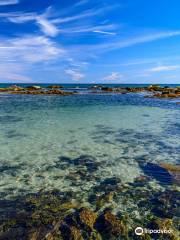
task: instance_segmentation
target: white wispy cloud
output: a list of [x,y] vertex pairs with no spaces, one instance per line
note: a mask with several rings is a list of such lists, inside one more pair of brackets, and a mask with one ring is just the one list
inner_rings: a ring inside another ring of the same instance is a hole
[[63,27],[59,26],[59,25],[73,21],[73,22],[82,18],[88,18],[97,15],[100,11],[101,13],[102,9],[98,9],[94,11],[90,10],[84,12],[84,13],[77,15],[69,17],[50,19],[48,19],[48,14],[47,13],[48,9],[47,9],[44,14],[39,15],[36,13],[25,13],[21,12],[13,13],[5,13],[0,14],[0,18],[5,18],[9,21],[13,23],[20,24],[28,22],[33,22],[40,27],[40,29],[45,35],[49,36],[54,37],[58,35],[58,33],[64,34],[83,33],[92,32],[102,34],[114,35],[117,33],[112,32],[108,32],[117,28],[117,25],[112,24],[95,26],[94,25],[90,26],[82,25],[74,27],[68,28],[70,27]]
[[95,30],[92,32],[97,33],[108,35],[116,35],[118,33],[113,32],[109,32],[100,30]]
[[78,27],[66,28],[59,31],[61,33],[67,34],[84,33],[91,33],[106,34],[115,35],[115,33],[107,32],[108,30],[112,30],[116,29],[117,26],[113,24],[109,24],[109,25],[90,26],[86,26],[82,25]]
[[165,32],[159,32],[151,33],[134,37],[134,36],[126,38],[123,40],[117,40],[113,42],[103,43],[102,44],[90,45],[77,46],[76,45],[77,49],[81,49],[83,52],[83,48],[87,49],[87,48],[91,49],[91,53],[93,51],[97,53],[105,52],[119,49],[124,48],[131,47],[137,45],[160,40],[164,39],[169,38],[180,36],[180,31],[169,31]]
[[68,11],[66,13],[67,17],[60,17],[52,20],[52,23],[59,24],[73,22],[77,20],[79,20],[85,18],[90,18],[94,16],[100,16],[100,15],[118,8],[121,5],[113,4],[111,6],[99,7],[88,9],[84,11],[81,13],[71,16],[69,16]]
[[84,78],[85,76],[86,75],[82,73],[75,69],[67,69],[66,68],[65,73],[70,76],[72,80],[74,80],[78,81]]
[[78,7],[86,4],[90,1],[88,0],[80,0],[82,1],[78,1],[78,2],[74,4],[74,7]]
[[3,74],[3,79],[5,80],[9,80],[13,82],[19,81],[22,82],[32,82],[32,79],[28,76],[20,74],[15,73],[11,73],[8,71],[6,72],[2,73],[4,72],[0,73]]
[[117,47],[115,43],[114,47],[117,48],[115,47],[120,48],[131,46],[142,43],[150,42],[155,41],[166,38],[168,38],[176,36],[180,36],[180,31],[169,31],[165,32],[160,32],[148,34],[141,36],[137,36],[139,37],[132,38],[128,40],[117,43]]
[[99,10],[93,11],[91,10],[87,10],[89,11],[86,11],[80,14],[72,16],[62,17],[64,18],[59,18],[52,20],[52,23],[59,24],[72,22],[78,20],[85,18],[88,18],[94,16],[98,14]]
[[18,81],[23,82],[31,82],[32,80],[26,73],[26,68],[25,64],[23,67],[22,65],[17,63],[18,62],[7,62],[1,61],[0,63],[1,81],[5,80],[6,81],[14,82]]
[[180,66],[176,65],[168,65],[170,66],[165,65],[163,66],[159,66],[152,68],[147,71],[152,72],[159,72],[168,71],[172,71],[180,68]]
[[59,32],[58,28],[47,18],[46,17],[46,12],[43,14],[39,15],[35,13],[26,13],[18,12],[16,13],[4,14],[0,14],[0,17],[4,17],[9,21],[13,23],[21,24],[24,23],[29,22],[33,22],[40,27],[40,29],[44,34],[48,36],[55,37]]
[[[90,19],[95,16],[99,16],[98,17],[108,11],[110,11],[115,8],[116,4],[111,6],[99,7],[91,8],[79,13],[80,14],[73,15],[69,14],[69,10],[67,9],[66,8],[65,16],[61,17],[57,16],[62,14],[61,13],[57,13],[50,7],[47,8],[44,13],[40,14],[35,12],[18,12],[4,13],[0,13],[0,18],[4,18],[8,21],[13,22],[11,23],[21,24],[29,22],[34,22],[34,24],[38,25],[40,29],[45,35],[53,37],[57,36],[60,32],[61,34],[66,33],[70,34],[75,33],[83,33],[92,32],[102,34],[115,35],[115,33],[111,31],[116,28],[114,24],[95,26],[94,23],[92,25],[88,26],[82,25],[82,23],[78,26],[80,27],[74,26],[76,21],[83,19]],[[67,23],[72,23],[73,25],[69,28],[63,25]]]
[[140,58],[130,59],[125,61],[121,61],[124,60],[122,59],[119,61],[118,59],[118,63],[102,64],[98,64],[98,66],[107,68],[108,67],[117,67],[129,67],[137,65],[150,65],[154,64],[158,65],[160,62],[163,65],[169,65],[170,62],[172,65],[172,62],[176,61],[176,62],[180,60],[180,56],[178,55],[170,55],[161,57],[159,56],[155,57],[155,55],[152,59],[152,57],[148,58]]
[[6,58],[20,60],[34,63],[37,62],[47,61],[53,59],[60,58],[65,56],[65,51],[64,49],[57,46],[54,42],[47,38],[42,36],[29,36],[24,36],[24,37],[9,39],[1,39],[0,44],[0,59]]
[[2,13],[1,12],[0,17],[4,17],[8,19],[7,20],[13,23],[18,23],[16,24],[24,23],[30,21],[36,20],[37,15],[34,13],[29,13],[19,12],[15,12],[13,13]]
[[42,17],[37,17],[36,20],[40,27],[42,31],[43,32],[47,35],[53,37],[57,35],[58,35],[59,31],[58,28],[49,21],[46,19]]
[[[65,8],[58,12],[50,7],[45,9],[43,13],[35,12],[12,12],[0,13],[0,18],[3,18],[3,21],[8,21],[15,24],[29,23],[38,26],[38,30],[30,35],[19,35],[19,37],[6,39],[0,38],[0,67],[4,67],[7,62],[12,62],[17,63],[21,66],[25,66],[25,64],[34,66],[46,63],[48,67],[49,62],[52,61],[57,62],[62,59],[67,62],[62,68],[65,74],[77,81],[85,78],[85,71],[86,65],[83,65],[82,62],[91,61],[95,58],[106,52],[135,46],[138,45],[174,37],[180,36],[180,30],[174,31],[158,31],[146,30],[146,33],[140,33],[138,28],[135,36],[135,29],[133,29],[133,33],[124,31],[118,34],[121,24],[119,22],[115,24],[109,20],[107,13],[113,9],[115,9],[115,5],[110,6],[104,5],[97,5],[90,9],[86,9],[86,3],[91,0],[79,0],[69,8]],[[159,67],[158,62],[151,63],[152,60],[144,61],[144,64],[151,62],[150,66],[144,66],[145,71],[141,74],[151,75],[154,72],[173,71],[179,68],[175,62],[166,61],[159,61],[159,63],[163,65]],[[16,77],[23,80],[23,76],[28,82],[28,75],[21,69],[17,70],[17,68],[8,72],[8,69],[4,71],[4,75],[10,78]],[[109,74],[102,79],[109,81],[114,81],[122,79],[123,77],[118,71],[122,70],[117,68],[116,69],[112,67]],[[77,37],[78,40],[82,37],[86,37],[90,33],[92,38],[94,37],[93,41],[85,43],[84,38],[82,41],[69,41],[65,42],[63,37]],[[18,0],[0,0],[0,6],[5,5],[18,3]],[[118,65],[125,66],[129,66],[137,64],[142,64],[143,61],[134,61],[136,62],[122,63],[118,63]],[[64,36],[61,38],[52,38],[59,34]],[[73,42],[81,42],[81,45],[77,45]],[[75,59],[71,63],[68,58]],[[156,65],[158,67],[149,68]],[[76,5],[76,11],[73,9]],[[108,35],[114,36],[109,38]],[[114,72],[111,73],[112,68]],[[99,37],[97,42],[96,38]]]
[[28,76],[32,68],[37,69],[41,68],[43,65],[47,64],[49,65],[52,62],[57,61],[66,61],[67,55],[66,50],[58,45],[54,42],[46,37],[42,36],[31,36],[27,35],[27,36],[17,38],[5,39],[0,38],[0,65],[1,79],[7,79],[8,81],[12,80],[16,80],[24,82],[31,81],[30,77]]
[[118,72],[112,72],[111,74],[104,77],[103,80],[112,81],[116,80],[120,80],[123,76]]
[[13,5],[20,3],[19,2],[19,0],[0,0],[0,6]]

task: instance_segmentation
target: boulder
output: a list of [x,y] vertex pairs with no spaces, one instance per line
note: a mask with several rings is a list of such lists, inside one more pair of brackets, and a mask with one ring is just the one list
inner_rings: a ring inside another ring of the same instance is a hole
[[164,168],[160,165],[153,163],[145,163],[147,164],[142,163],[141,165],[141,163],[139,164],[142,169],[147,176],[151,176],[150,177],[155,179],[162,184],[165,185],[167,184],[170,185],[173,183],[173,178],[171,174]]
[[34,85],[32,86],[28,86],[27,89],[30,90],[40,90],[41,88],[41,86],[38,86]]
[[6,88],[0,88],[0,92],[7,92],[9,90]]
[[173,182],[178,184],[179,186],[180,184],[180,165],[174,165],[167,163],[161,163],[160,166],[161,167],[164,169],[172,176]]
[[66,224],[62,224],[60,228],[61,233],[63,237],[63,240],[83,240],[84,238],[82,236],[81,232],[78,228],[74,226],[70,226]]
[[109,92],[113,92],[113,88],[109,87],[102,87],[101,90],[104,91]]
[[23,88],[19,86],[15,85],[13,85],[9,87],[8,90],[15,91],[19,91],[23,90]]
[[59,89],[64,87],[60,85],[59,85],[50,85],[46,88],[53,89]]
[[91,231],[94,227],[94,225],[96,221],[97,217],[96,213],[95,213],[92,211],[86,208],[82,208],[84,209],[81,209],[79,215],[79,219],[81,223],[82,224],[87,227],[91,229]]
[[108,211],[104,213],[97,219],[96,224],[96,229],[103,235],[101,236],[106,236],[107,239],[114,239],[114,237],[127,236],[127,231],[126,227],[122,221],[120,220],[113,214],[109,211]]

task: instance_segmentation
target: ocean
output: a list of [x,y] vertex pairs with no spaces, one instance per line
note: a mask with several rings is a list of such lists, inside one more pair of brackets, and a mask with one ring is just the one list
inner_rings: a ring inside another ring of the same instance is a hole
[[[143,93],[115,94],[86,94],[82,94],[66,96],[22,95],[0,94],[0,101],[0,195],[1,201],[9,201],[20,198],[29,194],[35,194],[39,192],[57,190],[61,192],[75,192],[74,200],[80,202],[85,206],[92,209],[96,209],[96,203],[90,200],[92,195],[96,193],[98,187],[101,194],[107,192],[102,188],[104,182],[114,186],[117,179],[124,186],[134,186],[130,191],[134,192],[136,180],[145,175],[148,181],[142,185],[144,192],[151,188],[151,192],[166,191],[172,190],[172,179],[168,177],[162,171],[158,171],[158,166],[165,164],[178,165],[180,158],[180,105],[176,104],[177,100],[145,98]],[[106,205],[112,209],[114,214],[123,213],[129,213],[132,219],[140,218],[142,209],[133,201],[131,195],[126,196],[127,204],[123,202],[123,194],[116,196],[112,203]],[[87,89],[87,85],[79,85],[79,89]],[[74,85],[68,87],[76,89]],[[115,182],[108,183],[108,179]],[[68,85],[63,85],[66,89]]]

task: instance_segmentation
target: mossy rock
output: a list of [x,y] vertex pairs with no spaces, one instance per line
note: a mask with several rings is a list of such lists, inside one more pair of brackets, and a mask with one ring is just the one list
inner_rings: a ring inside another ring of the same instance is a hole
[[113,214],[111,212],[107,211],[98,218],[95,225],[96,229],[100,232],[105,239],[116,239],[116,238],[121,236],[127,238],[128,240],[127,234],[128,236],[128,233],[126,225],[119,219]]
[[86,226],[92,230],[94,228],[94,224],[95,224],[97,218],[97,214],[90,210],[86,208],[82,208],[84,209],[81,209],[79,215],[79,219],[82,224]]
[[62,236],[63,236],[63,240],[84,240],[84,239],[80,230],[81,229],[79,229],[74,226],[70,226],[66,224],[62,224],[60,228]]
[[101,209],[103,207],[108,203],[111,203],[113,200],[115,194],[116,193],[112,191],[110,192],[106,194],[106,193],[100,196],[97,196],[96,199],[96,205],[97,209]]
[[180,185],[180,165],[174,165],[167,163],[161,163],[160,166],[161,167],[167,171],[168,171],[171,176],[172,176],[173,182],[179,185]]
[[168,230],[172,231],[170,232],[172,233],[163,233],[159,235],[159,239],[162,240],[166,239],[171,240],[178,240],[179,238],[179,231],[174,227],[173,222],[171,219],[156,219],[151,222],[150,223],[148,227],[151,229]]

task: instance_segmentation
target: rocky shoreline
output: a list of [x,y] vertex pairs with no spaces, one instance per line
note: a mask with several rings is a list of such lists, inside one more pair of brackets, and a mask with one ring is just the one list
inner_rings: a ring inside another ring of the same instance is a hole
[[0,93],[18,94],[36,95],[57,95],[66,96],[71,95],[76,93],[74,92],[69,92],[61,90],[61,89],[63,87],[54,85],[50,86],[46,87],[48,88],[43,88],[39,86],[29,86],[26,88],[25,88],[18,86],[14,85],[7,88],[0,88]]
[[124,94],[131,93],[135,93],[146,92],[151,94],[146,96],[146,97],[163,98],[180,98],[180,87],[175,87],[173,88],[168,86],[162,87],[158,85],[151,85],[147,87],[124,87],[126,88],[119,87],[115,88],[117,87],[112,88],[110,87],[96,86],[91,88],[94,89],[98,89],[104,92],[111,92]]
[[[67,192],[62,192],[58,190],[53,190],[48,192],[42,191],[22,196],[17,199],[0,201],[1,208],[0,223],[0,239],[4,239],[11,240],[15,239],[28,240],[114,240],[123,239],[121,240],[142,239],[146,240],[155,239],[160,239],[178,240],[178,232],[179,221],[178,212],[180,202],[178,189],[179,183],[180,166],[168,164],[156,164],[148,163],[141,166],[146,174],[136,178],[133,183],[122,183],[120,179],[116,177],[106,179],[97,184],[88,200],[89,205],[85,202],[79,200],[76,192],[71,191]],[[171,234],[153,234],[145,233],[140,237],[135,235],[135,228],[140,227],[148,229],[153,229],[172,230]],[[152,180],[154,178],[159,181],[162,187],[158,189],[153,187]],[[120,202],[122,206],[118,212],[114,213],[114,206]],[[167,178],[171,179],[168,185],[164,185],[163,178],[167,180]],[[148,175],[150,168],[153,169],[153,175]]]
[[[156,98],[165,99],[170,98],[168,99],[180,98],[180,87],[174,87],[174,88],[167,86],[163,87],[158,85],[152,85],[145,87],[109,87],[101,85],[94,85],[89,88],[90,92],[95,94],[98,93],[113,93],[122,94],[135,93],[139,93],[143,92],[148,94],[144,97],[151,98]],[[28,86],[26,88],[14,85],[6,88],[0,88],[0,93],[18,94],[22,94],[43,95],[58,95],[65,96],[69,95],[76,94],[79,92],[77,91],[70,91],[62,90],[63,87],[59,85],[51,85],[45,88],[44,88],[40,86]]]

